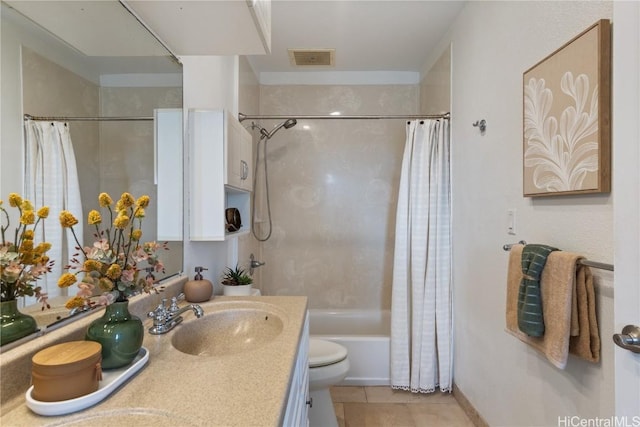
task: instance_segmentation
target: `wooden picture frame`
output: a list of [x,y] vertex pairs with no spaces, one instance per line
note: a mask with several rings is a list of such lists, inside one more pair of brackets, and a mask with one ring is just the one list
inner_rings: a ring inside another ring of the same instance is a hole
[[528,197],[601,193],[610,192],[611,180],[611,27],[609,20],[604,19],[597,22],[554,52],[523,73],[523,196]]

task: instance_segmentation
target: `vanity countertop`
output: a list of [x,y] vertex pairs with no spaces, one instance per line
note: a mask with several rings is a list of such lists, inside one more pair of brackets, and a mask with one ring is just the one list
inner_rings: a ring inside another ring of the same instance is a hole
[[[204,425],[209,426],[279,426],[287,403],[288,391],[307,310],[307,297],[228,297],[216,296],[209,302],[200,304],[206,314],[221,309],[233,308],[243,301],[253,301],[274,306],[283,320],[283,331],[272,341],[257,349],[238,354],[211,357],[188,355],[177,350],[171,345],[172,336],[189,323],[202,321],[190,311],[183,315],[184,321],[165,335],[151,335],[146,331],[143,345],[149,352],[149,361],[143,369],[103,401],[86,410],[58,417],[43,417],[32,412],[24,402],[24,392],[22,402],[3,405],[0,424],[4,426],[82,425],[109,426],[126,424],[133,425],[176,426]],[[147,331],[151,325],[151,319],[143,322]]]

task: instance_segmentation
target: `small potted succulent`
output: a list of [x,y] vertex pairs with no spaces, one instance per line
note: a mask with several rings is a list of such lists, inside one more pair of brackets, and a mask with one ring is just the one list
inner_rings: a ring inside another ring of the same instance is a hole
[[245,270],[236,265],[235,270],[228,266],[225,270],[221,282],[223,286],[223,293],[227,296],[246,296],[251,295],[253,279]]

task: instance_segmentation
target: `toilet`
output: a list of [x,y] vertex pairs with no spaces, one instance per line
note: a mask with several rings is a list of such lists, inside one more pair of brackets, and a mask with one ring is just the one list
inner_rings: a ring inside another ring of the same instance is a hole
[[309,387],[312,403],[309,409],[309,427],[333,427],[338,426],[329,388],[339,383],[346,377],[350,367],[347,355],[347,349],[342,345],[329,341],[310,337],[309,342]]

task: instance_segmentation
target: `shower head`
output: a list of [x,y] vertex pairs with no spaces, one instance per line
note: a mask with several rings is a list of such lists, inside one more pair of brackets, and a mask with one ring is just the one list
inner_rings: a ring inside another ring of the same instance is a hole
[[287,119],[287,120],[277,125],[270,131],[268,131],[264,128],[257,125],[255,126],[260,128],[261,139],[266,138],[267,140],[273,137],[274,134],[283,127],[286,129],[289,129],[293,127],[297,124],[297,119]]

